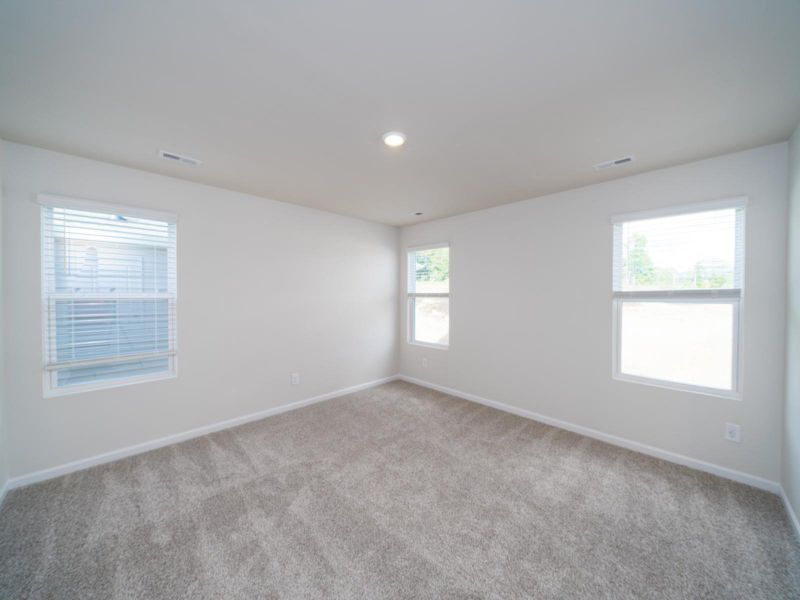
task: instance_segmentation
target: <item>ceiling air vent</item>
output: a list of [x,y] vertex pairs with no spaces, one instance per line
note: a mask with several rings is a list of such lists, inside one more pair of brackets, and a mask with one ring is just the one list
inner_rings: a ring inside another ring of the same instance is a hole
[[196,167],[201,165],[203,162],[197,159],[164,150],[159,150],[159,156],[164,159],[173,162],[179,163],[190,166]]
[[599,171],[624,165],[633,162],[635,157],[633,155],[629,155],[617,159],[603,162],[596,164],[594,167],[595,170]]

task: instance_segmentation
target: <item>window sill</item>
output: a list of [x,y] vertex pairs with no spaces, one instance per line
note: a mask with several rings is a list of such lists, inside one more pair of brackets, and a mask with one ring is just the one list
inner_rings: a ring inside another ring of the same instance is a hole
[[678,383],[661,380],[653,379],[620,373],[614,373],[611,377],[615,380],[627,383],[633,383],[663,389],[719,398],[731,399],[741,401],[743,397],[739,391],[730,391]]
[[445,351],[449,349],[449,345],[435,344],[409,340],[407,342],[409,345],[439,350],[445,350]]
[[177,372],[173,370],[169,372],[132,378],[74,386],[55,388],[44,387],[43,398],[51,398],[104,390],[138,384],[165,380],[172,379],[177,377]]

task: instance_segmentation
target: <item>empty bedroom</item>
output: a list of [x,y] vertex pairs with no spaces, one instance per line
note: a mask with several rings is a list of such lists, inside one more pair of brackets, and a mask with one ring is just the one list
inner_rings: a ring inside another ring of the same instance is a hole
[[422,1],[0,0],[0,599],[60,599],[800,599],[800,0],[572,0]]

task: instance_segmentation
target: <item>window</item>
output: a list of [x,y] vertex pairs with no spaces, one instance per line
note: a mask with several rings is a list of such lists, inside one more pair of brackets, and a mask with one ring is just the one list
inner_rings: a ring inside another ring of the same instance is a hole
[[717,395],[739,397],[740,390],[739,359],[739,327],[743,290],[744,246],[744,199],[718,202],[666,212],[622,216],[614,222],[614,374],[616,378]]
[[449,245],[438,245],[411,249],[408,253],[408,301],[409,341],[412,343],[442,348],[446,348],[449,344]]
[[42,254],[45,393],[49,395],[104,387],[165,377],[175,374],[176,242],[176,219],[167,216],[111,207],[49,196],[42,196]]

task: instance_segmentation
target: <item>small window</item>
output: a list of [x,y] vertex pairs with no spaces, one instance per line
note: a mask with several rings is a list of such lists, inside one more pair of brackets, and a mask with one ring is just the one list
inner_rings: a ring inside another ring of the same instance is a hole
[[176,285],[176,221],[139,216],[136,210],[105,208],[92,204],[47,197],[42,208],[42,251],[45,393],[49,395],[81,391],[171,376],[175,371],[176,337],[175,333]]
[[744,199],[682,209],[678,212],[639,214],[619,217],[614,223],[614,376],[620,379],[730,397],[739,397],[740,391],[740,323],[744,264]]
[[449,344],[449,245],[436,245],[412,249],[408,253],[408,305],[409,341],[412,343],[441,348],[447,348]]

